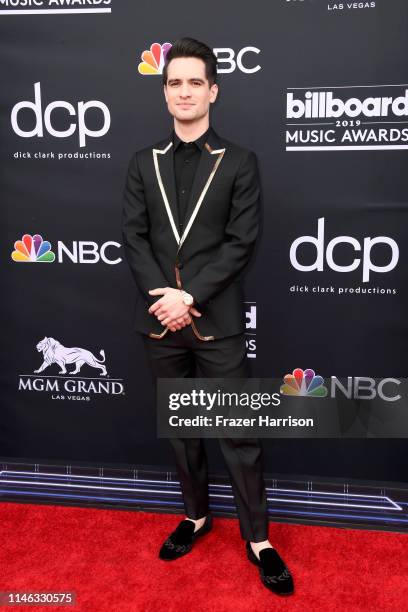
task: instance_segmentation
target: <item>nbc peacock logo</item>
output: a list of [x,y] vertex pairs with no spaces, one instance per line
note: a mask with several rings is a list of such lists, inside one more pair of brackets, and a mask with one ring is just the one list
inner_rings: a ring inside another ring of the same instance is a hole
[[284,376],[284,383],[280,389],[280,393],[284,395],[311,397],[326,397],[328,392],[326,387],[324,385],[324,380],[322,376],[316,375],[314,370],[308,369],[303,370],[299,368],[295,368],[292,373]]
[[14,244],[15,249],[11,256],[14,262],[46,262],[50,263],[55,261],[55,255],[51,250],[51,243],[48,241],[44,241],[41,235],[37,234],[32,236],[28,234],[23,235],[21,240],[17,240]]
[[172,46],[168,41],[162,44],[158,43],[153,43],[150,47],[150,49],[145,50],[141,55],[142,62],[139,63],[138,68],[139,73],[143,75],[155,75],[162,74],[163,68],[166,58],[168,52]]

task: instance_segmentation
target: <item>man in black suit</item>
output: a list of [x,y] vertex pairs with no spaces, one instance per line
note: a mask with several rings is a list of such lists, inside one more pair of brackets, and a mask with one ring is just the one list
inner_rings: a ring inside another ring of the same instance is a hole
[[[259,179],[255,154],[219,136],[209,125],[209,107],[217,98],[216,57],[208,46],[189,37],[176,42],[168,53],[163,71],[164,94],[169,111],[174,118],[174,130],[170,136],[135,153],[130,161],[124,195],[122,230],[126,256],[140,293],[136,306],[135,329],[141,332],[151,367],[156,377],[249,377],[245,338],[245,320],[241,279],[253,252],[259,225]],[[245,539],[248,559],[258,566],[264,585],[278,594],[293,593],[293,581],[288,569],[268,540],[267,500],[262,471],[262,455],[259,441],[253,438],[235,439],[218,438],[229,471],[239,519],[241,537]],[[202,438],[171,438],[184,501],[186,516],[164,542],[159,554],[162,559],[173,560],[189,552],[196,538],[210,531],[213,519],[209,510],[207,460]]]

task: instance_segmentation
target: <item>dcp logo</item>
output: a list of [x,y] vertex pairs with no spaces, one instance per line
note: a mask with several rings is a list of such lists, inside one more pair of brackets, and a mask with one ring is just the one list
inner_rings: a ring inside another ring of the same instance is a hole
[[[324,234],[325,222],[325,218],[323,217],[318,219],[318,227],[317,238],[312,236],[302,236],[296,239],[292,244],[290,248],[290,260],[293,267],[297,270],[304,272],[319,271],[323,271],[325,259],[328,266],[334,271],[344,273],[351,272],[362,266],[362,279],[364,283],[369,281],[371,272],[384,273],[391,271],[396,267],[399,259],[399,248],[395,240],[387,236],[367,237],[363,238],[363,246],[356,238],[349,236],[339,236],[332,239],[327,245],[325,250],[325,239]],[[355,257],[349,265],[341,265],[335,262],[335,247],[340,244],[350,244],[355,252],[361,252],[361,257]],[[304,264],[300,262],[298,252],[299,246],[306,243],[314,245],[316,249],[316,258],[314,262],[308,265]],[[384,265],[374,265],[372,258],[372,253],[373,247],[378,244],[388,246],[390,254],[388,263]]]
[[[110,113],[108,108],[103,102],[96,100],[78,102],[76,107],[70,103],[65,101],[59,100],[49,103],[43,112],[41,96],[41,85],[39,81],[34,84],[34,102],[27,100],[17,103],[13,108],[11,114],[11,124],[14,131],[18,136],[25,138],[30,138],[36,136],[42,138],[44,135],[44,127],[49,134],[58,138],[66,138],[72,135],[78,130],[79,147],[86,147],[86,137],[100,137],[106,134],[110,127]],[[66,110],[70,116],[76,116],[77,120],[68,124],[67,128],[63,130],[57,130],[53,125],[52,120],[52,112],[58,108],[62,108]],[[92,130],[87,127],[85,120],[86,111],[92,108],[100,109],[103,119],[103,124],[101,128],[97,130]],[[23,130],[19,123],[19,112],[23,109],[32,109],[35,119],[34,129],[30,130]]]

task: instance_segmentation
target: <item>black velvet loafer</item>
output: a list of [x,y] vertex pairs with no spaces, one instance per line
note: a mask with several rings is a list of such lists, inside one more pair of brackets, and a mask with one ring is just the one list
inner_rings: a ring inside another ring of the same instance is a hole
[[265,586],[276,594],[281,595],[290,595],[294,593],[294,586],[292,577],[286,565],[275,549],[270,547],[262,549],[259,554],[260,559],[258,559],[252,549],[250,542],[246,542],[246,547],[248,559],[253,563],[258,566],[261,580]]
[[204,524],[194,533],[195,523],[186,519],[182,520],[174,531],[170,535],[163,544],[159,553],[159,558],[163,560],[174,560],[186,554],[191,551],[193,544],[197,538],[206,534],[212,529],[212,516],[209,512],[206,517]]

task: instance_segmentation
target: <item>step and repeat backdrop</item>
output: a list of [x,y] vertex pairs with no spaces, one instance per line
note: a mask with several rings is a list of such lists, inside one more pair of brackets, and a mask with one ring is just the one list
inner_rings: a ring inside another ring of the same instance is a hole
[[[322,376],[329,394],[341,393],[362,402],[377,396],[386,401],[405,401],[398,396],[399,379],[406,376],[408,294],[406,284],[408,230],[407,215],[408,98],[407,41],[408,3],[404,0],[377,0],[369,2],[333,2],[329,0],[293,0],[181,3],[122,0],[2,0],[0,4],[0,36],[2,75],[0,128],[1,132],[2,336],[0,456],[7,459],[154,466],[173,465],[169,442],[157,438],[153,383],[139,335],[132,329],[136,288],[124,257],[121,233],[122,196],[128,163],[134,151],[168,136],[173,126],[164,101],[161,74],[165,54],[177,37],[191,36],[208,43],[217,55],[220,93],[210,119],[217,133],[257,152],[262,184],[262,230],[256,255],[245,282],[248,354],[253,376],[282,378],[298,369],[296,378]],[[263,439],[265,470],[270,473],[312,475],[407,482],[406,455],[408,440],[396,437],[392,439]],[[225,467],[216,440],[208,440],[210,468],[221,473]],[[346,377],[348,387],[332,384],[339,377]]]

